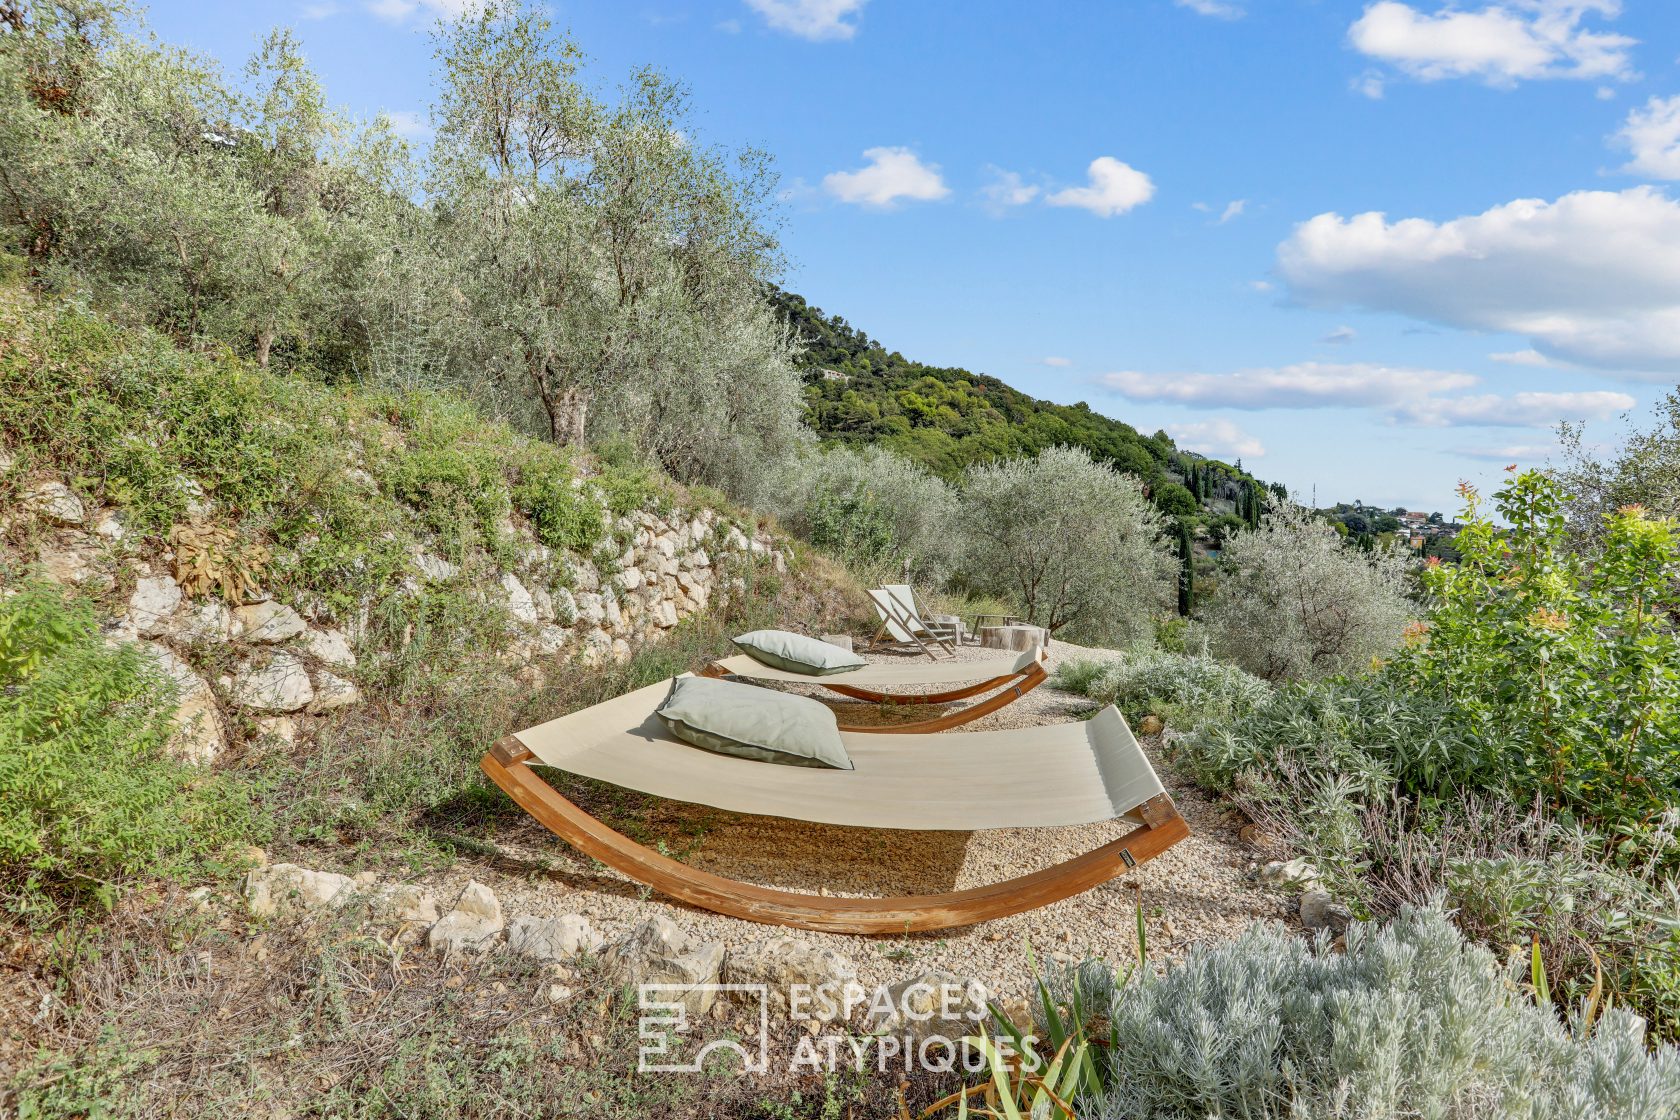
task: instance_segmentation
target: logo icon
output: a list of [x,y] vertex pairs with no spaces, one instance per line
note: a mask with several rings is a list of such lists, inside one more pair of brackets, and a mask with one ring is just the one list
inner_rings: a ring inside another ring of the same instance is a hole
[[[715,1051],[733,1051],[739,1056],[744,1073],[762,1073],[768,1070],[768,996],[765,984],[643,984],[639,986],[638,1007],[642,1014],[638,1021],[638,1072],[700,1072],[708,1056]],[[682,1039],[694,1029],[689,1005],[696,993],[711,993],[713,998],[728,995],[757,1006],[757,1038],[720,1038],[707,1041],[688,1054]]]

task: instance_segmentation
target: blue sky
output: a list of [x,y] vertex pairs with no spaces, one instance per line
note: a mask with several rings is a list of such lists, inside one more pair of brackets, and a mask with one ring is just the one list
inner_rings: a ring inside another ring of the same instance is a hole
[[[902,0],[606,0],[550,4],[556,22],[573,30],[603,87],[650,62],[691,86],[703,141],[769,150],[782,177],[786,285],[911,358],[992,373],[1033,394],[1092,407],[1286,483],[1300,497],[1452,510],[1457,480],[1492,482],[1507,462],[1543,462],[1560,418],[1588,420],[1589,439],[1613,441],[1628,410],[1641,418],[1680,378],[1680,5],[1670,0],[1407,0],[1140,0],[1043,4]],[[158,35],[238,66],[268,26],[293,26],[334,101],[361,115],[388,110],[423,144],[431,95],[429,25],[463,0],[291,0],[255,4],[159,3],[147,15]]]

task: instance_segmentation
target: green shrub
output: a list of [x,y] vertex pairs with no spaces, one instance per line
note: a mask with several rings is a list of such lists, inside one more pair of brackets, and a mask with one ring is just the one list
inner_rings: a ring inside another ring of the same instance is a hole
[[[1090,1026],[1100,1089],[1079,1101],[1078,1115],[1089,1120],[1200,1120],[1212,1116],[1275,1118],[1334,1116],[1397,1117],[1589,1116],[1630,1119],[1670,1115],[1680,1108],[1680,1053],[1667,1046],[1648,1053],[1640,1021],[1620,1009],[1608,1012],[1593,1026],[1582,1020],[1569,1029],[1507,976],[1490,953],[1466,942],[1438,909],[1407,909],[1383,929],[1351,929],[1344,953],[1313,946],[1277,927],[1254,926],[1233,942],[1196,949],[1158,977],[1138,969],[1130,983],[1111,984],[1105,1014]],[[1099,987],[1083,975],[1082,989]]]
[[530,455],[522,465],[511,497],[515,506],[526,516],[537,539],[548,547],[588,554],[603,537],[602,507],[582,485],[574,485],[578,478],[568,462],[557,453]]
[[135,646],[108,647],[99,634],[89,605],[65,599],[55,586],[32,584],[0,602],[0,725],[0,879],[7,883],[7,904],[26,914],[49,911],[56,903],[110,902],[124,881],[152,877],[188,878],[218,867],[228,846],[253,834],[256,825],[244,790],[227,778],[169,760],[163,751],[170,734],[171,686]]
[[1455,720],[1495,762],[1499,778],[1519,796],[1540,795],[1611,835],[1622,857],[1680,864],[1680,846],[1670,829],[1652,827],[1676,807],[1675,773],[1680,772],[1680,639],[1673,622],[1680,614],[1680,524],[1629,506],[1605,515],[1602,548],[1586,557],[1572,547],[1562,489],[1542,472],[1516,474],[1494,497],[1503,530],[1480,511],[1479,497],[1466,485],[1466,525],[1455,540],[1461,563],[1430,565],[1424,576],[1431,603],[1428,619],[1391,671],[1406,687],[1447,698]]
[[1269,685],[1238,668],[1201,656],[1190,656],[1158,650],[1133,651],[1106,663],[1076,662],[1058,671],[1057,686],[1078,692],[1104,704],[1113,703],[1131,720],[1152,713],[1181,728],[1193,728],[1207,721],[1238,716],[1265,702],[1271,692]]

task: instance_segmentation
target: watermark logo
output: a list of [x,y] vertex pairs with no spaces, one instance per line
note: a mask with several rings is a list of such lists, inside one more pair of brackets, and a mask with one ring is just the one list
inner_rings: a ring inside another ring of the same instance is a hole
[[[714,1052],[736,1052],[746,1073],[764,1073],[769,1067],[768,1018],[768,990],[763,984],[644,984],[639,986],[639,1034],[638,1072],[701,1072],[707,1058]],[[733,998],[756,1010],[756,1031],[747,1031],[742,1038],[720,1038],[706,1041],[684,1056],[683,1042],[694,1032],[689,1003],[696,1002],[708,1005],[716,998]]]

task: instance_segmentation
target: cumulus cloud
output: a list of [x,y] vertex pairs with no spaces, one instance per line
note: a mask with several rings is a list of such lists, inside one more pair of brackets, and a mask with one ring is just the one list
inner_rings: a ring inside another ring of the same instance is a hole
[[937,165],[923,163],[908,147],[877,147],[863,151],[866,166],[857,170],[829,173],[822,181],[823,188],[839,201],[880,208],[890,208],[900,200],[931,201],[947,197],[951,192],[944,183]]
[[1562,420],[1600,420],[1628,410],[1635,400],[1625,393],[1605,391],[1461,395],[1480,381],[1469,373],[1358,363],[1345,364],[1306,362],[1280,367],[1246,369],[1226,374],[1123,371],[1102,375],[1100,384],[1131,400],[1175,404],[1187,407],[1251,410],[1276,409],[1360,408],[1377,412],[1393,422],[1422,426],[1550,427]]
[[1229,20],[1241,19],[1245,12],[1243,7],[1228,0],[1174,0],[1175,4],[1204,16]]
[[1088,169],[1088,186],[1072,187],[1048,195],[1045,200],[1049,205],[1080,208],[1104,218],[1116,216],[1147,202],[1153,195],[1155,188],[1148,175],[1113,157],[1101,156],[1091,162]]
[[1055,368],[1066,368],[1073,365],[1072,360],[1065,357],[1053,356],[1047,356],[1040,359],[1040,364]]
[[[1498,87],[1510,87],[1523,80],[1566,78],[1589,80],[1632,78],[1630,50],[1638,41],[1623,35],[1587,29],[1581,25],[1589,14],[1611,19],[1620,14],[1620,0],[1508,0],[1471,10],[1448,3],[1432,14],[1397,0],[1383,0],[1369,5],[1348,30],[1349,42],[1362,54],[1390,65],[1414,79],[1425,81],[1470,77]],[[1380,79],[1375,91],[1364,91],[1373,96],[1381,95]]]
[[1680,94],[1667,98],[1651,97],[1644,107],[1633,110],[1614,139],[1632,152],[1632,158],[1621,170],[1662,179],[1680,179]]
[[981,188],[982,207],[993,216],[1000,216],[1009,210],[1030,203],[1040,194],[1040,186],[1026,183],[1018,173],[989,165],[987,170],[991,177],[989,182]]
[[1655,188],[1639,187],[1619,192],[1579,191],[1552,202],[1526,198],[1445,222],[1413,218],[1390,221],[1384,213],[1321,214],[1299,225],[1278,250],[1279,272],[1298,301],[1328,307],[1353,305],[1396,312],[1440,325],[1524,335],[1542,355],[1624,372],[1680,369],[1680,205]]
[[1165,429],[1179,447],[1226,460],[1241,458],[1261,458],[1267,453],[1260,440],[1227,419],[1214,419],[1209,421],[1169,424]]
[[858,27],[851,19],[860,12],[867,0],[746,0],[747,6],[760,15],[770,27],[811,41],[848,40],[856,34]]

